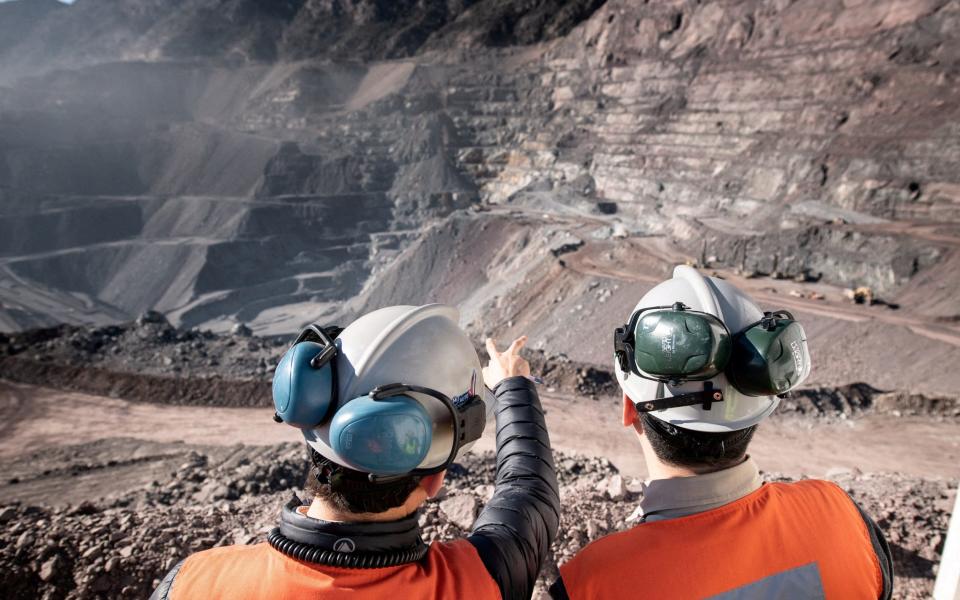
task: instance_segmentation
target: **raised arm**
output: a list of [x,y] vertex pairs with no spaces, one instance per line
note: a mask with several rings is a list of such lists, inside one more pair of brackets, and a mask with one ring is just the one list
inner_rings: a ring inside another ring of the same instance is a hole
[[538,573],[546,557],[559,525],[560,503],[554,463],[543,412],[534,384],[528,379],[530,366],[517,355],[526,338],[520,338],[503,354],[497,352],[491,340],[487,343],[491,356],[491,365],[484,371],[485,381],[494,380],[494,392],[497,399],[496,414],[497,474],[494,495],[481,512],[468,539],[476,548],[485,566],[498,585],[504,599],[528,599],[532,594]]

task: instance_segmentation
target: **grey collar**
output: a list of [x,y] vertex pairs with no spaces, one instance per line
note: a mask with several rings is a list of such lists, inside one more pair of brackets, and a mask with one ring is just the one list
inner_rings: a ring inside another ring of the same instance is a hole
[[745,461],[733,467],[711,473],[695,476],[653,480],[645,484],[642,498],[638,512],[644,521],[661,520],[686,516],[710,510],[737,500],[757,490],[763,483],[756,463],[748,456]]

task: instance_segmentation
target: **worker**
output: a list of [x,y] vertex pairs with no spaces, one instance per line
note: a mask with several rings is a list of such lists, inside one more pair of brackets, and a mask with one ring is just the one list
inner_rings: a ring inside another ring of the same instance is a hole
[[775,411],[782,395],[802,383],[812,367],[804,329],[786,309],[763,313],[748,296],[721,278],[706,277],[690,266],[677,266],[672,277],[644,295],[623,327],[614,333],[614,369],[622,391],[622,423],[636,431],[649,474],[637,512],[639,524],[592,542],[560,568],[560,577],[549,590],[554,599],[687,598],[890,599],[893,579],[891,554],[879,528],[840,487],[830,482],[809,479],[796,482],[764,483],[747,450],[758,423]]
[[[153,599],[283,599],[316,598],[458,599],[529,598],[559,524],[559,496],[552,454],[542,411],[527,362],[518,354],[526,339],[518,339],[502,354],[488,339],[489,365],[482,369],[475,348],[458,323],[459,313],[449,306],[435,305],[386,307],[361,317],[344,329],[309,326],[280,360],[272,383],[276,419],[303,431],[312,461],[307,489],[313,493],[312,502],[290,501],[265,543],[220,547],[196,553],[174,567],[154,592]],[[468,538],[424,544],[418,522],[418,509],[441,489],[447,468],[480,437],[487,419],[496,412],[497,470],[493,495],[476,518]]]

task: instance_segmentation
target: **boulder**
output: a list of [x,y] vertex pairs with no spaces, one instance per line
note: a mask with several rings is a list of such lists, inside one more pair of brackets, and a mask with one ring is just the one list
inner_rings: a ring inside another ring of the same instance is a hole
[[440,503],[440,509],[450,522],[454,524],[462,530],[469,531],[475,521],[479,508],[479,502],[473,495],[463,494],[450,497]]
[[43,563],[40,569],[39,574],[40,579],[45,582],[51,581],[57,574],[60,570],[62,565],[62,561],[59,554],[55,554],[49,559]]

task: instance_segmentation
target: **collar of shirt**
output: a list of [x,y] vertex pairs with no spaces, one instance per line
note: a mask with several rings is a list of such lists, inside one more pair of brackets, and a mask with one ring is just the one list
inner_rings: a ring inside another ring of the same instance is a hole
[[644,485],[643,496],[637,513],[646,521],[662,520],[686,516],[706,511],[730,503],[755,491],[763,484],[756,463],[748,456],[745,461],[735,466],[723,470],[696,476],[653,480]]

